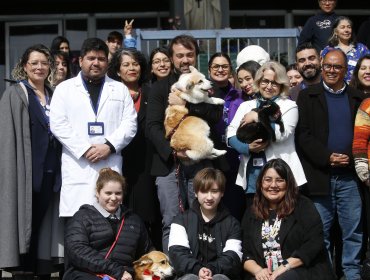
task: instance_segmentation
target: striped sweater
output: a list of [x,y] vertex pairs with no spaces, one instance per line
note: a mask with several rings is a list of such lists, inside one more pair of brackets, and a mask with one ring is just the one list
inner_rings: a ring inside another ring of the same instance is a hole
[[370,98],[366,98],[361,104],[356,115],[354,132],[353,149],[353,154],[355,162],[356,171],[361,181],[369,183],[369,169],[370,147],[369,143],[370,131]]

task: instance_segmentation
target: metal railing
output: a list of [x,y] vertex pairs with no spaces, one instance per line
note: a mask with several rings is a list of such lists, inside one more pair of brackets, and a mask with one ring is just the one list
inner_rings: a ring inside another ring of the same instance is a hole
[[278,61],[285,65],[295,62],[295,49],[297,45],[299,33],[299,28],[286,28],[282,29],[233,29],[211,30],[163,30],[159,31],[155,30],[152,31],[136,29],[137,41],[137,49],[141,51],[149,57],[151,50],[157,47],[167,45],[171,39],[181,34],[186,34],[191,35],[197,40],[201,50],[198,60],[198,67],[203,73],[207,71],[207,64],[209,59],[213,53],[222,51],[228,53],[235,69],[235,62],[237,54],[245,47],[249,45],[258,45],[264,48],[270,55],[271,59]]

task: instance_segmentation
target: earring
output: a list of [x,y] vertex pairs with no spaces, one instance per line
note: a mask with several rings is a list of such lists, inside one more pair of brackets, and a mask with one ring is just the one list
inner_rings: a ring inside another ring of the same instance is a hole
[[120,77],[120,73],[117,73],[117,76]]

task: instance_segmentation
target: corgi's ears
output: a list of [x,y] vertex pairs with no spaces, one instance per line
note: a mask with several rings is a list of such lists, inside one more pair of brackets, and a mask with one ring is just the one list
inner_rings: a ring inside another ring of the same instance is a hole
[[140,259],[133,262],[133,264],[138,266],[142,266],[146,265],[154,263],[152,262],[154,261],[150,259],[147,255],[143,255]]

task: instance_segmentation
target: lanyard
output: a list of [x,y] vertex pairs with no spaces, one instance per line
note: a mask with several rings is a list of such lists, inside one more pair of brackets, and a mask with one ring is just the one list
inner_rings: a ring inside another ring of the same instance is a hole
[[[95,108],[91,98],[90,93],[89,95],[90,103],[95,115],[95,122],[97,122],[97,118],[99,105],[102,92],[104,86],[104,82],[103,82],[100,89],[98,99],[96,105],[96,107]],[[83,84],[84,87],[87,92],[89,92],[87,88],[86,83],[82,77],[81,77]]]

